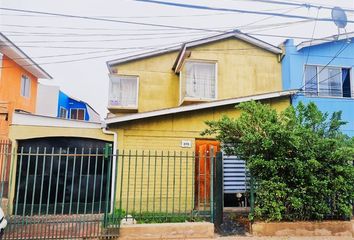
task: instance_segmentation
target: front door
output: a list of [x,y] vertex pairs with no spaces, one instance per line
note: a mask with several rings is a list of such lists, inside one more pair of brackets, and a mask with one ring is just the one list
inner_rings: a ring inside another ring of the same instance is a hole
[[211,150],[213,150],[214,160],[217,152],[220,150],[220,142],[213,140],[196,140],[196,155],[195,178],[196,187],[195,185],[196,193],[195,191],[196,208],[200,208],[207,207],[210,203],[210,162]]

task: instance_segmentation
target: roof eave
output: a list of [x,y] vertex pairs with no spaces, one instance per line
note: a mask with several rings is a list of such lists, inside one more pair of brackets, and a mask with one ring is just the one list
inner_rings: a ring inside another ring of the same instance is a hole
[[21,59],[14,59],[6,53],[3,55],[5,55],[14,61],[20,66],[38,78],[47,79],[53,79],[53,77],[49,74],[33,60],[9,39],[4,35],[0,32],[0,42],[2,42],[5,46],[6,47],[11,50],[13,54],[18,56]]
[[248,96],[243,97],[235,98],[204,103],[173,108],[160,110],[149,112],[138,113],[125,116],[116,117],[105,119],[106,125],[118,123],[122,123],[130,121],[142,119],[162,116],[167,115],[180,113],[194,111],[211,108],[219,107],[223,106],[236,104],[253,100],[257,101],[258,100],[262,100],[288,96],[296,94],[299,90],[287,90],[289,91],[284,91],[268,93]]

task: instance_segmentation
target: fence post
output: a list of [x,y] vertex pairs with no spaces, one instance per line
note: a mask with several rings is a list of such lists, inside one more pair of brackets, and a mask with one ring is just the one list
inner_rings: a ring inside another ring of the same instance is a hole
[[[213,223],[214,221],[214,149],[215,148],[211,147],[210,152],[210,222]],[[206,178],[205,179],[206,181]]]
[[216,156],[215,169],[214,197],[215,203],[214,223],[217,228],[222,224],[223,220],[223,157],[222,152],[218,152]]
[[254,190],[254,179],[252,175],[251,174],[250,179],[250,204],[251,215],[254,216],[255,201]]

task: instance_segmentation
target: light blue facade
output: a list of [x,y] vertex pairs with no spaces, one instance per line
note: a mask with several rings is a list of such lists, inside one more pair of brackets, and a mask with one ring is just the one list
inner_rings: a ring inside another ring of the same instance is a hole
[[57,113],[57,117],[60,117],[60,110],[61,108],[65,108],[67,111],[67,118],[71,119],[71,110],[74,109],[84,109],[85,111],[85,116],[84,120],[87,121],[91,120],[90,119],[90,116],[89,116],[87,104],[84,102],[76,100],[65,94],[64,92],[60,91],[59,90],[58,108]]
[[[345,40],[328,42],[323,44],[305,47],[298,50],[297,46],[295,46],[293,40],[288,40],[284,43],[285,51],[285,55],[282,61],[282,70],[283,90],[299,89],[304,89],[305,81],[305,65],[312,65],[320,67],[324,67],[328,65],[330,67],[340,67],[344,69],[349,69],[350,77],[350,91],[349,96],[344,97],[344,89],[343,92],[343,96],[318,96],[318,93],[311,96],[307,93],[301,92],[294,96],[292,100],[293,105],[297,105],[300,101],[306,104],[312,101],[318,106],[321,111],[331,114],[336,111],[342,111],[342,117],[344,121],[348,122],[346,126],[343,126],[342,131],[350,136],[354,136],[354,94],[353,87],[354,47],[353,38],[351,42]],[[344,77],[342,77],[343,83],[344,85]]]

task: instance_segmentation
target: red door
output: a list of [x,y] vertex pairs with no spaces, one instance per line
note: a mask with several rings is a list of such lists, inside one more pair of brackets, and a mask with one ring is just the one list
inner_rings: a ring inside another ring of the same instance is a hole
[[212,140],[196,140],[196,159],[195,174],[196,182],[195,180],[196,185],[195,187],[196,191],[195,195],[196,203],[196,207],[203,207],[210,204],[210,156],[213,149],[214,160],[217,152],[220,150],[220,145],[218,141]]

